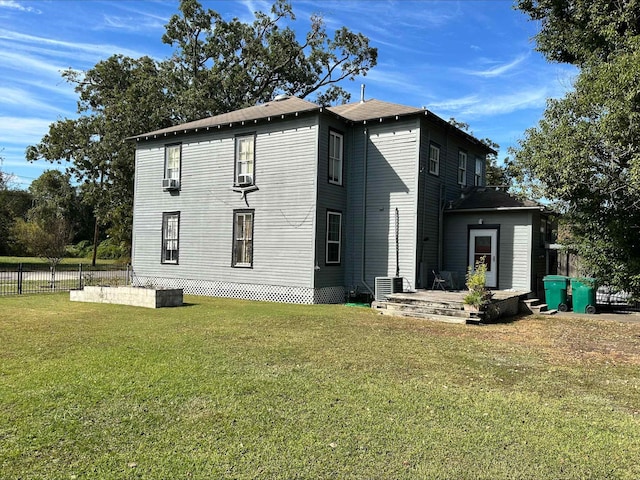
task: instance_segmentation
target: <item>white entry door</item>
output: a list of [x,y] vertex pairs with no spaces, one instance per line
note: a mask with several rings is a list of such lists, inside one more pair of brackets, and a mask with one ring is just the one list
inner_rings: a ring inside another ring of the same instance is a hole
[[490,288],[497,288],[497,243],[498,233],[497,229],[470,229],[469,254],[469,265],[475,266],[476,262],[483,259],[487,266],[486,282],[486,286]]

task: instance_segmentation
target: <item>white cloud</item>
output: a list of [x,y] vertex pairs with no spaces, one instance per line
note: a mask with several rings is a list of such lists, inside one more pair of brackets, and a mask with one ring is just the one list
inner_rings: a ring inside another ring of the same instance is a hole
[[503,64],[494,66],[491,68],[483,70],[463,70],[463,72],[469,75],[477,76],[486,78],[497,77],[506,73],[512,70],[520,64],[526,59],[528,55],[523,54],[518,56],[510,62]]
[[447,116],[454,116],[462,118],[469,117],[482,117],[506,114],[522,110],[533,108],[539,109],[544,107],[549,96],[549,89],[546,87],[534,87],[527,90],[523,90],[501,95],[472,95],[428,104],[428,108],[436,112],[445,112]]
[[456,111],[460,111],[471,106],[476,105],[482,100],[476,95],[471,95],[463,97],[436,102],[428,103],[428,108],[433,110]]
[[19,11],[39,14],[43,13],[41,11],[32,7],[26,7],[14,0],[0,0],[0,8],[5,8],[14,9]]
[[104,15],[104,27],[112,29],[125,30],[133,32],[138,32],[141,30],[156,30],[163,29],[168,20],[169,19],[160,20],[156,17],[135,15],[136,16],[126,16]]
[[0,105],[19,106],[24,109],[31,109],[36,110],[39,112],[53,112],[60,113],[60,109],[56,106],[42,101],[35,98],[28,91],[18,88],[4,87],[0,86]]
[[27,145],[36,143],[40,141],[44,134],[48,132],[49,126],[52,122],[50,119],[30,118],[7,116],[0,116],[0,132],[2,132],[2,137],[0,141],[2,145]]
[[[58,49],[62,48],[66,49],[70,52],[84,52],[92,54],[96,58],[102,58],[112,52],[117,52],[124,55],[137,58],[144,55],[139,52],[115,45],[105,44],[81,43],[58,40],[10,31],[5,30],[4,32],[0,32],[0,39],[15,41],[33,45],[34,44],[52,46]],[[16,48],[15,42],[11,47]]]

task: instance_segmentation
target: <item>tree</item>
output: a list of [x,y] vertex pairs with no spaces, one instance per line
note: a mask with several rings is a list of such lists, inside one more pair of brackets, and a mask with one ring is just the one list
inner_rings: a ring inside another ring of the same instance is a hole
[[11,177],[0,169],[0,255],[20,253],[15,247],[16,246],[11,237],[11,230],[16,220],[26,218],[26,213],[31,206],[32,198],[29,192],[12,188],[9,179]]
[[533,20],[541,22],[541,28],[535,38],[538,51],[542,52],[551,61],[574,64],[580,66],[596,62],[607,61],[622,51],[627,51],[631,48],[635,48],[633,39],[640,34],[640,3],[634,0],[517,0],[516,8],[527,14]]
[[66,248],[73,236],[74,231],[72,220],[76,214],[77,200],[75,189],[71,186],[69,175],[55,170],[47,170],[38,179],[34,180],[29,188],[29,192],[33,201],[25,219],[20,218],[16,220],[11,230],[13,238],[21,245],[27,254],[47,259],[53,269],[65,255]]
[[83,74],[69,69],[63,75],[67,81],[76,85],[76,91],[80,96],[77,109],[81,115],[76,119],[63,119],[52,124],[40,143],[27,149],[27,159],[31,161],[43,159],[53,162],[66,161],[68,173],[74,176],[80,185],[83,202],[93,209],[95,220],[94,242],[98,240],[98,228],[107,226],[111,236],[128,250],[130,245],[133,196],[134,158],[134,145],[122,141],[135,132],[142,132],[171,125],[170,113],[165,107],[164,81],[158,64],[148,57],[133,59],[119,55],[114,55]]
[[26,221],[22,219],[18,219],[12,228],[12,234],[14,239],[23,246],[25,252],[30,255],[39,257],[47,260],[53,270],[65,255],[67,245],[68,245],[72,235],[71,228],[68,220],[62,217],[56,216],[43,220],[32,220]]
[[271,9],[271,15],[256,11],[253,24],[246,24],[235,18],[227,22],[216,12],[210,9],[205,11],[197,0],[181,0],[178,13],[170,18],[162,41],[177,48],[170,62],[165,62],[165,67],[169,68],[174,112],[178,121],[188,121],[249,106],[272,99],[277,92],[305,98],[317,92],[316,101],[323,104],[349,99],[349,94],[337,84],[343,80],[366,74],[377,63],[377,49],[370,47],[368,38],[359,33],[353,33],[345,27],[337,29],[332,39],[328,36],[322,17],[315,15],[311,17],[311,27],[302,43],[297,41],[294,31],[285,23],[296,19],[290,3],[285,0],[276,0]]
[[537,127],[528,130],[514,154],[513,171],[523,186],[536,197],[544,197],[555,202],[568,224],[568,236],[563,243],[580,255],[587,272],[605,280],[611,285],[640,295],[640,47],[627,52],[583,69],[575,84],[575,89],[560,100],[550,100],[543,118]]

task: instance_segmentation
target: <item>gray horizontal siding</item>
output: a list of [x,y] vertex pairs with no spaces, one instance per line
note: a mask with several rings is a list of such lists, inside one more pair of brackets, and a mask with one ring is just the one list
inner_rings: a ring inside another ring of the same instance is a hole
[[[353,158],[347,147],[350,135],[347,126],[337,118],[328,115],[321,118],[318,141],[317,215],[316,236],[316,260],[320,268],[315,275],[315,287],[345,286],[346,255],[346,224],[348,220],[347,207],[347,191],[350,187],[349,166]],[[327,210],[342,212],[342,230],[341,265],[325,265],[326,253],[326,224]],[[328,182],[328,157],[329,133],[331,129],[343,134],[343,185],[336,185]]]
[[[184,138],[182,150],[181,190],[177,196],[161,190],[164,160],[164,143],[151,142],[138,145],[135,208],[133,265],[137,273],[151,276],[211,280],[252,284],[287,285],[313,287],[314,246],[313,242],[316,202],[315,193],[317,128],[314,117],[275,123],[264,126],[193,135]],[[255,178],[259,191],[247,193],[245,200],[239,192],[233,192],[235,134],[257,132],[255,151]],[[255,209],[253,241],[254,256],[252,269],[232,268],[233,214],[234,209]],[[162,214],[166,211],[181,211],[179,265],[164,265],[160,264]]]
[[[357,267],[348,271],[349,279],[361,284],[362,270],[361,256],[365,257],[365,280],[372,288],[376,276],[395,276],[396,267],[395,208],[399,210],[399,229],[400,275],[406,278],[410,287],[415,287],[416,267],[416,230],[419,129],[415,119],[368,127],[367,135],[362,128],[355,129],[352,149],[364,158],[365,141],[368,137],[366,167],[366,211],[363,211],[362,201],[365,177],[364,162],[353,165],[350,174],[349,205],[351,225],[348,255],[354,258]],[[366,231],[363,240],[363,229],[366,220]],[[363,212],[367,218],[362,218]]]
[[443,270],[454,271],[463,276],[468,266],[468,225],[478,226],[481,218],[484,225],[500,225],[499,240],[499,262],[498,266],[499,278],[498,289],[514,289],[526,291],[534,289],[531,282],[532,274],[531,251],[532,233],[531,214],[525,210],[520,212],[470,213],[466,214],[460,213],[445,215],[444,258]]

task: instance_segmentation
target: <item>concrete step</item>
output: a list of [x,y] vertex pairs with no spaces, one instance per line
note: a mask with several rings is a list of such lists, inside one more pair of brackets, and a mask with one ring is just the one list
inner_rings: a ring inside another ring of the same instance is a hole
[[427,300],[418,298],[404,297],[391,296],[386,299],[386,303],[392,304],[415,305],[436,308],[446,308],[463,309],[463,301],[449,301]]
[[462,324],[466,323],[468,319],[465,317],[446,315],[442,315],[425,312],[419,312],[407,310],[401,311],[389,309],[381,309],[378,310],[380,314],[385,315],[401,317],[416,318],[439,321],[447,323],[455,323]]
[[533,310],[538,313],[544,312],[548,310],[548,305],[546,304],[538,304],[536,305],[531,305],[532,310]]
[[372,307],[384,314],[389,315],[394,315],[416,317],[420,318],[443,317],[448,317],[462,319],[466,319],[470,315],[461,308],[445,306],[433,306],[422,303],[400,303],[386,301],[388,302],[373,302]]

